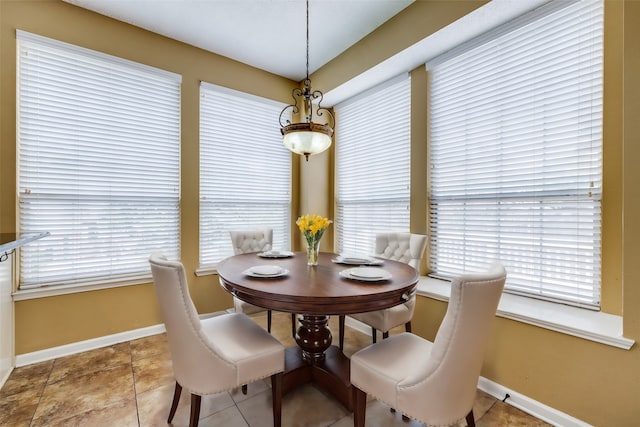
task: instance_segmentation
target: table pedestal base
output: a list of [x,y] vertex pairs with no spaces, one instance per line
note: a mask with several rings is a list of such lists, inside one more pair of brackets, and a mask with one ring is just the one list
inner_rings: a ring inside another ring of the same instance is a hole
[[329,316],[325,315],[310,315],[306,314],[298,318],[300,325],[296,334],[295,339],[298,345],[302,350],[302,356],[303,360],[310,364],[314,364],[321,363],[325,357],[325,351],[330,347],[332,340],[331,332],[328,326]]
[[350,411],[353,411],[352,388],[350,382],[350,361],[337,346],[330,346],[324,353],[324,359],[311,363],[304,361],[302,351],[299,347],[287,348],[285,354],[285,369],[283,379],[283,395],[297,387],[309,383],[314,383],[332,395]]

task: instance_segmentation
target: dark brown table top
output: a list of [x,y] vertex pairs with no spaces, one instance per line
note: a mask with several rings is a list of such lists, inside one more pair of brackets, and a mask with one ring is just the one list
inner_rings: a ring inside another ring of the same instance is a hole
[[[344,278],[339,275],[340,271],[358,266],[338,264],[331,261],[338,256],[332,253],[320,253],[318,266],[307,266],[305,252],[296,252],[293,257],[273,259],[259,257],[254,253],[236,255],[225,259],[218,264],[217,268],[221,286],[237,297],[249,303],[273,310],[303,314],[314,314],[337,315],[372,311],[391,307],[404,302],[415,292],[419,276],[415,268],[403,263],[385,259],[383,264],[375,268],[381,268],[391,273],[391,279],[378,282],[363,282]],[[256,265],[277,265],[290,271],[286,276],[274,278],[253,278],[242,272]]]

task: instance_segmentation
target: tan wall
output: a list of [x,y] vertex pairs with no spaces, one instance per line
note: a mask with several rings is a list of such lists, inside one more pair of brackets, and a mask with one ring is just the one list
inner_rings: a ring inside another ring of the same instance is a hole
[[[602,309],[606,312],[624,315],[624,336],[639,341],[640,334],[640,185],[640,126],[637,118],[640,111],[640,2],[612,0],[605,3],[605,57],[603,209]],[[640,415],[640,348],[637,343],[628,351],[498,317],[486,355],[482,375],[495,382],[595,426],[637,426]],[[413,322],[413,332],[433,340],[447,304],[420,296]]]
[[[15,232],[15,28],[21,29],[163,68],[183,75],[182,169],[182,257],[189,275],[196,269],[198,250],[198,171],[197,92],[200,79],[287,102],[292,82],[70,6],[58,1],[0,2],[0,71],[1,75],[0,146],[0,232]],[[608,312],[624,315],[624,336],[640,340],[640,222],[640,129],[637,118],[640,114],[640,43],[640,2],[613,0],[606,2],[603,234],[603,309]],[[482,374],[487,378],[596,426],[635,426],[640,415],[640,352],[637,345],[626,351],[501,318],[497,320]],[[150,284],[20,302],[16,303],[16,349],[18,354],[155,324],[160,322]],[[398,16],[312,76],[313,86],[326,92],[452,20],[482,5],[484,1],[446,1],[428,2],[419,0]],[[427,92],[421,68],[411,71],[415,81],[412,90],[412,156],[412,231],[426,231],[426,185],[426,172],[420,165],[426,165],[425,127],[416,128],[426,113],[426,104],[419,94]],[[311,188],[315,179],[332,188],[333,158],[329,155],[317,175],[305,163],[294,162],[294,205],[292,217],[312,208],[332,213],[328,204],[333,195],[323,195],[317,206],[308,196],[296,197],[297,188]],[[215,276],[200,277],[190,276],[192,293],[199,312],[208,312],[231,306],[231,299],[218,287]],[[432,340],[446,308],[444,303],[420,297],[414,321],[414,331]]]
[[[351,47],[317,71],[311,75],[314,87],[320,88],[326,92],[335,88],[345,82],[414,44],[485,4],[489,0],[418,0],[413,3],[381,26],[375,31]],[[412,70],[403,70],[407,72]]]
[[[623,299],[624,327],[625,334],[636,339],[640,339],[640,184],[640,126],[638,118],[640,117],[640,28],[640,1],[625,1],[624,20],[624,40],[623,107],[624,111],[623,120],[623,161],[622,165],[623,171],[622,191],[623,207],[623,241],[622,248],[623,282],[624,286]],[[637,363],[640,357],[636,357],[636,384],[640,384],[640,363]]]
[[[181,208],[181,256],[190,279],[192,295],[199,312],[210,312],[232,307],[232,299],[218,284],[216,276],[195,277],[194,273],[198,260],[198,198],[199,140],[198,127],[199,81],[205,81],[288,103],[294,82],[169,39],[164,38],[57,0],[26,1],[0,1],[1,114],[0,119],[0,232],[11,233],[16,232],[16,168],[15,95],[16,45],[15,30],[19,29],[163,69],[182,75]],[[152,285],[133,286],[15,302],[16,353],[21,354],[161,323]]]
[[604,86],[603,161],[603,193],[602,214],[603,222],[602,245],[602,270],[603,284],[602,291],[602,307],[604,311],[618,315],[622,314],[622,185],[623,169],[622,165],[623,155],[622,133],[623,89],[622,69],[623,63],[623,2],[615,0],[607,3],[605,13],[605,32],[604,49],[605,55]]

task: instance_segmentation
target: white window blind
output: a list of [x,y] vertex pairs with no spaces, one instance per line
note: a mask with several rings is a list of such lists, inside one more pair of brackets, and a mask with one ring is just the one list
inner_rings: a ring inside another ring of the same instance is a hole
[[589,307],[599,306],[601,219],[603,9],[601,1],[554,2],[426,65],[430,73],[430,228],[430,266],[436,275],[447,276],[484,269],[489,261],[499,259],[505,264],[508,272],[507,291]]
[[278,117],[285,104],[208,84],[202,82],[200,109],[200,268],[210,268],[224,258],[234,254],[228,231],[233,230],[253,229],[266,226],[273,229],[273,249],[289,250],[290,246],[291,154],[283,145],[279,127]]
[[50,236],[26,246],[21,250],[20,269],[20,289],[57,285],[81,285],[151,278],[147,258],[155,249],[177,259],[179,255],[180,76],[92,51],[18,31],[18,117],[20,233],[24,235],[50,231]]
[[353,253],[372,254],[374,249],[375,233],[394,231],[409,231],[410,179],[410,76],[404,74],[335,107],[336,123],[336,214],[337,250],[342,253]]

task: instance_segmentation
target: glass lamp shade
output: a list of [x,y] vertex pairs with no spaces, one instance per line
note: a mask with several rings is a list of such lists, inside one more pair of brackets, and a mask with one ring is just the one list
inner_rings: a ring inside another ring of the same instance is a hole
[[332,142],[332,138],[333,131],[329,125],[320,125],[313,123],[297,123],[282,127],[283,141],[284,146],[294,153],[305,155],[306,159],[311,155],[320,153],[329,148]]

